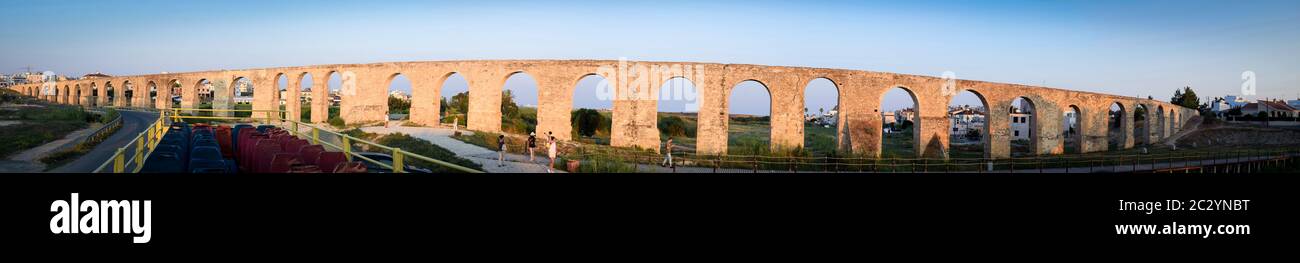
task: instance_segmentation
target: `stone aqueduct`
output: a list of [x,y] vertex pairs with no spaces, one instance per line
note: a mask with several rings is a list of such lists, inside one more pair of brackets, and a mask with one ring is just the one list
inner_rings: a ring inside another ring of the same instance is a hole
[[[1023,85],[947,79],[924,76],[853,70],[735,64],[676,62],[626,62],[630,68],[652,69],[687,68],[698,74],[676,74],[681,71],[662,70],[657,74],[601,70],[622,61],[576,60],[491,60],[483,61],[441,61],[327,65],[160,74],[76,80],[13,86],[21,93],[60,103],[83,105],[106,105],[108,96],[90,96],[94,87],[104,91],[111,85],[115,98],[122,98],[128,84],[135,90],[131,100],[116,99],[113,106],[146,108],[170,106],[172,81],[182,83],[181,108],[192,108],[198,104],[197,89],[205,81],[233,83],[240,78],[249,78],[255,87],[252,105],[255,110],[277,109],[279,92],[274,88],[280,75],[288,78],[287,98],[298,98],[301,79],[310,72],[312,105],[309,122],[322,123],[327,115],[326,84],[330,75],[337,72],[344,77],[340,117],[348,123],[376,122],[384,119],[389,84],[398,73],[410,80],[412,88],[411,122],[428,125],[438,122],[442,84],[453,73],[462,75],[469,84],[468,130],[499,132],[501,128],[500,96],[506,79],[523,71],[535,79],[539,97],[537,133],[553,132],[563,141],[571,138],[570,116],[576,84],[583,77],[596,74],[610,81],[625,77],[644,81],[649,85],[638,85],[628,81],[611,81],[617,99],[613,103],[612,146],[657,149],[661,139],[657,127],[657,96],[637,96],[633,94],[659,94],[659,88],[671,78],[686,78],[698,89],[697,153],[704,154],[727,153],[728,108],[731,91],[741,82],[756,81],[767,88],[771,97],[771,147],[776,150],[803,147],[804,90],[809,82],[823,77],[836,85],[840,108],[840,147],[868,156],[878,156],[881,151],[882,125],[879,106],[885,93],[896,86],[911,92],[920,119],[915,133],[919,156],[947,158],[949,134],[947,105],[959,91],[970,91],[979,96],[989,110],[986,126],[985,155],[994,158],[1010,157],[1010,118],[1007,110],[1016,98],[1029,99],[1035,111],[1031,133],[1038,135],[1032,144],[1037,154],[1063,153],[1062,114],[1072,109],[1079,114],[1082,153],[1108,150],[1108,113],[1114,102],[1123,108],[1122,130],[1133,131],[1135,106],[1146,107],[1146,137],[1124,131],[1119,145],[1129,149],[1137,142],[1153,142],[1177,132],[1185,121],[1199,113],[1194,110],[1155,100]],[[214,87],[214,109],[229,106],[234,92],[227,87]],[[285,99],[289,119],[299,119],[300,100]],[[955,83],[955,92],[945,92],[945,83]],[[156,101],[150,102],[148,92],[156,87]],[[42,92],[43,85],[54,89]]]

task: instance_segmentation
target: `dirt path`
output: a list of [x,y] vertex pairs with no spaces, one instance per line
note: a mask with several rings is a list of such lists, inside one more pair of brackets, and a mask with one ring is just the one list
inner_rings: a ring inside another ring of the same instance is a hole
[[43,172],[47,166],[39,161],[40,159],[58,151],[74,146],[81,138],[88,136],[103,124],[96,123],[90,125],[86,128],[70,133],[62,138],[21,152],[10,155],[4,162],[0,162],[0,172]]

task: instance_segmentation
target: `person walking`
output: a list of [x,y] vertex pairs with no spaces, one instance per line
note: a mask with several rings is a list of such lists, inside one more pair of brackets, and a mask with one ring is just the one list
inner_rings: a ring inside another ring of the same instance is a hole
[[555,137],[551,136],[548,141],[548,156],[550,160],[547,169],[547,173],[551,173],[557,158],[557,144],[555,141]]
[[669,137],[666,142],[665,147],[665,158],[661,166],[666,167],[670,167],[673,165],[672,158],[673,141],[671,137]]
[[386,129],[389,128],[389,122],[391,118],[388,109],[385,109],[384,115],[383,118],[384,122],[384,126]]
[[534,156],[534,152],[536,147],[536,142],[537,138],[536,137],[535,132],[530,132],[529,136],[527,140],[527,145],[529,157],[529,162],[535,162]]
[[504,159],[506,148],[506,140],[504,136],[505,135],[499,135],[497,145],[498,143],[499,154],[498,163],[498,167],[502,167],[505,166],[504,163]]

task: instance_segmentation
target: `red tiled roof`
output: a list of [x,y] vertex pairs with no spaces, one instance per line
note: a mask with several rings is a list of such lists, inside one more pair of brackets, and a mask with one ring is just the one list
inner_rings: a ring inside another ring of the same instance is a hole
[[1266,105],[1270,108],[1274,110],[1283,111],[1293,111],[1297,110],[1284,103],[1281,103],[1273,101],[1260,101],[1260,103],[1262,103]]

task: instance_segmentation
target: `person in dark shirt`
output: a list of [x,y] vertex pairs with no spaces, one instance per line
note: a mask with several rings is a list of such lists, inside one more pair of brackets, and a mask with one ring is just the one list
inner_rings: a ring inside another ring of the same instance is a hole
[[536,144],[537,139],[536,138],[535,132],[530,132],[529,136],[527,140],[527,146],[529,155],[529,159],[530,163],[535,161],[534,156],[535,148],[537,147]]
[[498,167],[502,167],[505,166],[504,161],[504,156],[506,149],[506,140],[504,136],[505,135],[499,135],[497,145],[498,143],[499,154],[498,163]]

